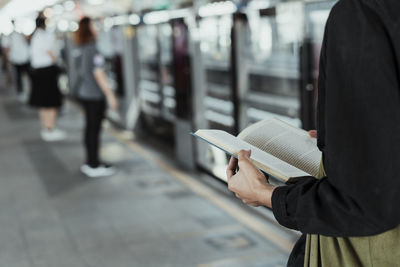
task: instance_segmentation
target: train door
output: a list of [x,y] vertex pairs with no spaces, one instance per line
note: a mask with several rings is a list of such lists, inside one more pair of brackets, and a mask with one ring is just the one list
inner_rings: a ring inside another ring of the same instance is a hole
[[199,22],[199,31],[201,36],[200,47],[203,60],[204,76],[204,90],[206,90],[206,95],[204,102],[206,106],[205,117],[208,122],[210,128],[221,129],[232,132],[234,128],[234,122],[232,97],[232,80],[231,57],[232,46],[231,31],[233,24],[233,17],[229,13],[228,15],[216,16],[202,18]]
[[160,68],[161,74],[160,78],[161,88],[161,97],[162,101],[161,106],[161,115],[163,119],[172,123],[176,120],[176,106],[177,104],[175,98],[176,94],[174,84],[174,77],[173,54],[173,41],[172,37],[173,33],[173,29],[170,23],[163,23],[158,26],[158,33],[160,52]]
[[141,109],[146,117],[160,117],[160,106],[161,100],[160,91],[159,68],[159,50],[157,32],[157,25],[140,25],[137,30],[139,50],[139,63],[140,67],[139,76],[139,87],[141,100]]
[[[193,42],[192,54],[193,60],[192,68],[193,74],[193,87],[194,122],[196,128],[207,128],[220,129],[235,134],[236,130],[236,125],[234,107],[234,78],[232,64],[232,36],[235,16],[233,14],[237,10],[236,6],[233,2],[227,1],[225,2],[215,3],[200,7],[197,25],[191,31]],[[200,141],[196,140],[196,164],[201,168],[221,179],[225,179],[225,169],[227,162],[227,158],[225,153]]]
[[173,86],[172,49],[172,31],[170,23],[163,23],[159,24],[144,24],[137,27],[138,49],[140,70],[139,73],[139,93],[141,100],[141,119],[143,131],[148,134],[154,134],[164,140],[166,144],[174,145],[174,128],[175,108],[176,104],[174,99],[175,93]]
[[184,18],[177,18],[170,21],[172,28],[172,51],[173,81],[175,96],[174,102],[176,103],[175,112],[175,152],[178,163],[183,167],[189,169],[195,169],[194,148],[194,141],[192,137],[189,133],[194,130],[193,95],[191,62],[192,60],[189,53],[189,32],[187,22]]

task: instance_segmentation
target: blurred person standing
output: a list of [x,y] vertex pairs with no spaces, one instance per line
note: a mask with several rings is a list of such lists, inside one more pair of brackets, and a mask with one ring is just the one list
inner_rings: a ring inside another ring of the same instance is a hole
[[11,68],[15,75],[16,88],[17,92],[18,98],[21,102],[24,101],[23,78],[23,74],[28,75],[30,64],[29,65],[30,56],[29,45],[27,39],[23,34],[16,31],[15,22],[13,19],[11,22],[13,26],[13,31],[10,35],[3,39],[2,45],[4,49],[5,55],[7,59],[9,64],[13,67]]
[[106,106],[106,101],[111,109],[116,110],[118,107],[118,102],[108,82],[104,68],[105,58],[98,52],[96,44],[97,34],[90,18],[84,17],[79,23],[79,28],[75,36],[75,41],[81,51],[81,61],[77,89],[77,95],[84,109],[85,118],[84,142],[86,153],[86,163],[81,166],[81,171],[86,175],[90,177],[99,177],[111,175],[115,173],[115,169],[109,165],[101,162],[99,158],[100,137],[102,122],[105,116]]
[[0,52],[1,64],[0,68],[2,73],[6,73],[7,75],[7,59],[5,51],[4,43],[5,37],[3,34],[0,34]]
[[0,69],[1,67],[1,71],[5,71],[6,70],[4,62],[5,62],[5,52],[4,54],[5,49],[3,43],[4,45],[4,40],[5,38],[3,34],[1,32],[0,35],[0,54],[1,64]]
[[36,20],[36,29],[31,39],[31,56],[32,78],[32,89],[29,103],[31,106],[39,108],[39,115],[42,127],[41,136],[44,141],[58,141],[66,138],[65,132],[56,128],[56,122],[58,111],[62,104],[62,96],[58,84],[59,69],[57,65],[59,51],[56,45],[56,40],[54,35],[46,31],[46,23],[45,18],[39,16]]
[[8,37],[4,35],[1,36],[1,41],[0,46],[1,54],[2,58],[1,71],[6,74],[6,80],[3,82],[6,82],[11,85],[12,81],[10,66],[7,54],[7,49],[5,46],[7,43],[6,38]]

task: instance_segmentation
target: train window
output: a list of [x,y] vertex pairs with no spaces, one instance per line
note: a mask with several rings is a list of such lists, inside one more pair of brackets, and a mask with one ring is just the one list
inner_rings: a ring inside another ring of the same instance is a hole
[[230,65],[231,63],[231,52],[232,47],[231,34],[233,23],[232,15],[224,15],[222,16],[214,16],[202,18],[199,23],[199,32],[201,40],[200,45],[204,66],[205,83],[206,97],[205,101],[206,109],[205,116],[211,127],[232,131],[234,124],[232,104],[232,74]]
[[143,27],[138,27],[138,35],[140,36],[139,41],[139,52],[140,50],[139,56],[142,62],[143,61],[147,61],[155,59],[157,56],[158,49],[157,44],[158,46],[157,37],[157,27],[154,25],[147,25]]
[[231,44],[231,36],[232,18],[229,14],[225,16],[215,17],[211,17],[203,18],[200,22],[200,27],[201,49],[205,57],[206,61],[218,62],[229,61]]
[[297,126],[301,126],[300,115],[300,92],[299,88],[300,72],[300,58],[299,53],[304,31],[303,7],[301,3],[282,3],[273,8],[267,9],[275,11],[262,16],[260,12],[252,11],[247,14],[249,29],[248,45],[249,49],[245,55],[248,63],[247,72],[248,78],[246,92],[246,110],[247,119],[243,126],[268,117],[277,117]]

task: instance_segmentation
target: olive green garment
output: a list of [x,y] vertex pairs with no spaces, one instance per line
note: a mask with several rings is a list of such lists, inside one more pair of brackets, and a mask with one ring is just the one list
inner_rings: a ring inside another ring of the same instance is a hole
[[[322,236],[323,235],[308,234],[306,239],[305,260],[304,267],[317,267],[321,266],[326,267],[334,266],[343,267],[393,267],[400,266],[400,225],[396,228],[375,236],[342,238]],[[319,174],[319,178],[326,176],[322,162],[321,162]]]

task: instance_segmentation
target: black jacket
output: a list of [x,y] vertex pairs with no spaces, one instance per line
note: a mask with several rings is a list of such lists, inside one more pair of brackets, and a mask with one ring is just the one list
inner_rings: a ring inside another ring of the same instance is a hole
[[[318,146],[323,153],[324,165],[327,176],[319,180],[313,177],[303,177],[292,183],[275,189],[272,199],[274,215],[280,224],[307,234],[318,234],[328,236],[342,237],[375,235],[394,228],[400,224],[400,143],[400,0],[341,0],[333,7],[327,23],[321,56],[318,99]],[[299,243],[291,258],[295,258],[301,251]]]

